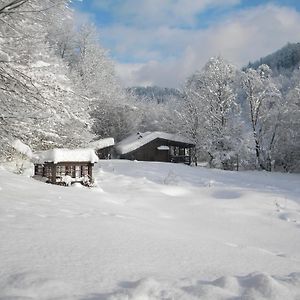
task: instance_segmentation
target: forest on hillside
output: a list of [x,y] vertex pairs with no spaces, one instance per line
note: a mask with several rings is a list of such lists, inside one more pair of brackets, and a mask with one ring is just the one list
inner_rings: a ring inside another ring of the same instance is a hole
[[83,147],[92,140],[112,136],[117,142],[130,134],[139,131],[164,131],[184,135],[196,144],[198,159],[208,162],[211,167],[234,170],[238,164],[240,168],[288,171],[300,171],[300,71],[295,67],[288,76],[274,70],[263,61],[260,65],[241,70],[220,57],[211,58],[204,67],[187,78],[180,91],[167,92],[162,89],[148,89],[148,93],[139,92],[139,88],[129,89],[123,88],[115,75],[114,64],[101,44],[98,29],[92,24],[85,23],[80,26],[76,23],[68,0],[3,0],[0,7],[0,131],[0,157],[2,161],[12,160],[18,155],[11,145],[15,139],[19,139],[36,151],[58,147]]
[[300,43],[289,43],[282,48],[271,54],[261,58],[253,63],[250,62],[247,67],[250,68],[257,69],[260,65],[265,64],[269,66],[276,75],[282,74],[283,75],[291,75],[294,70],[299,68],[300,62]]

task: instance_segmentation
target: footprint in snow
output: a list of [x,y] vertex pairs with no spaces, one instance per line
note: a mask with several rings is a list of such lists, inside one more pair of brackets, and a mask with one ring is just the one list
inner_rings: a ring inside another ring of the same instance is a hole
[[300,224],[300,214],[297,212],[283,212],[278,215],[279,219],[283,220],[287,222],[291,222],[293,223]]
[[283,253],[278,253],[280,254],[276,254],[276,256],[285,258],[289,257],[287,255]]
[[294,261],[298,261],[294,259],[293,259],[286,254],[284,253],[278,253],[272,252],[272,251],[257,247],[247,246],[240,245],[232,243],[225,243],[225,245],[235,248],[248,249],[253,249],[263,253],[268,254],[270,255],[279,257],[289,259]]
[[123,215],[111,213],[103,212],[101,213],[104,217],[105,216],[113,217],[126,219],[129,218]]

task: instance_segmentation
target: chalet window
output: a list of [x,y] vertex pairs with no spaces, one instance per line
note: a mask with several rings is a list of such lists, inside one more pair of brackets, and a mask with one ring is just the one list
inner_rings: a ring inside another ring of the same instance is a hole
[[177,147],[174,147],[174,155],[177,156],[179,155],[179,147],[175,146]]
[[88,175],[88,167],[89,166],[86,165],[82,166],[82,176]]
[[180,156],[184,156],[185,154],[185,148],[179,148],[179,154]]
[[172,157],[175,153],[174,152],[174,148],[176,147],[172,146],[170,148],[170,155],[172,155]]
[[36,165],[35,168],[35,175],[43,176],[43,168],[44,170],[43,165],[39,164],[40,165]]
[[45,177],[46,177],[50,179],[52,178],[52,171],[51,166],[47,165],[45,167]]

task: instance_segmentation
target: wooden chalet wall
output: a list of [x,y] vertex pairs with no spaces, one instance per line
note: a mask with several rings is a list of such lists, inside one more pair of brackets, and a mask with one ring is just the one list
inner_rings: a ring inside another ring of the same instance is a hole
[[110,147],[106,147],[101,149],[96,150],[96,153],[99,159],[110,159],[111,157],[111,155],[113,151],[113,146],[108,146]]
[[[174,156],[171,155],[169,150],[159,150],[158,147],[162,146],[166,146],[170,147],[172,146],[182,148],[190,149],[195,146],[192,144],[187,144],[158,138],[154,140],[129,153],[121,155],[120,159],[121,158],[132,160],[147,161],[170,162],[174,161],[175,162],[185,162],[179,160],[178,161],[174,160]],[[187,159],[186,163],[191,164],[191,159],[190,154]]]

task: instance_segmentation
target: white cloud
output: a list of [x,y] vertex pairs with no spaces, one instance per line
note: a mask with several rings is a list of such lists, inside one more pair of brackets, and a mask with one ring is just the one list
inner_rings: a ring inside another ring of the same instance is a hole
[[[125,85],[130,87],[138,85],[139,86],[148,86],[153,85],[153,80],[149,80],[149,79],[144,81],[142,77],[144,76],[140,76],[140,72],[143,67],[148,65],[141,64],[122,64],[116,63],[115,67],[117,75],[122,82],[126,84]],[[149,67],[149,62],[148,64]]]
[[206,29],[185,30],[176,28],[158,27],[156,31],[149,29],[138,29],[131,27],[122,27],[108,28],[103,31],[102,35],[113,35],[119,45],[119,55],[135,57],[141,60],[142,64],[119,64],[117,70],[125,85],[144,85],[149,83],[162,86],[177,86],[184,81],[187,76],[204,65],[211,56],[221,55],[238,66],[246,65],[249,60],[255,60],[276,50],[289,42],[300,42],[300,33],[299,29],[300,19],[300,13],[290,8],[271,5],[265,5],[233,14],[224,21],[216,24]]

